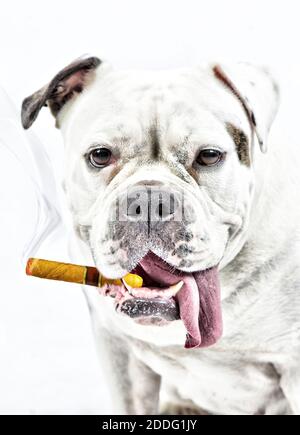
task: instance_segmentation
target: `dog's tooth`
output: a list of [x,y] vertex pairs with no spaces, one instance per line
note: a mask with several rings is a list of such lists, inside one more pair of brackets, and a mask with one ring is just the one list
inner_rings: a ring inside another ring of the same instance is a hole
[[173,285],[168,288],[168,292],[169,291],[175,296],[179,291],[182,287],[184,283],[183,281],[179,281],[178,283]]
[[130,295],[132,295],[132,289],[133,289],[129,284],[125,283],[127,282],[123,279],[121,280],[123,284],[127,290]]

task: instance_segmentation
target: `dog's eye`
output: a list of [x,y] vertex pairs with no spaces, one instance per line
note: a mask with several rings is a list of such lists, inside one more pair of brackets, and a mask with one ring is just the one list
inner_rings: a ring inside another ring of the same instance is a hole
[[221,161],[224,155],[221,151],[213,149],[205,149],[201,151],[200,152],[196,160],[199,165],[206,166],[211,166],[215,165]]
[[110,162],[112,157],[112,154],[110,150],[106,148],[99,148],[92,150],[89,155],[89,160],[93,167],[100,168],[107,166]]

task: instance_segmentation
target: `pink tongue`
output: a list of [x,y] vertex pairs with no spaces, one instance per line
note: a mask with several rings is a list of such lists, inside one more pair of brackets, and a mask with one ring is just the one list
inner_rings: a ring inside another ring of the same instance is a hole
[[143,270],[149,277],[154,276],[156,281],[162,285],[167,286],[174,284],[181,280],[185,282],[177,297],[179,305],[180,316],[187,330],[187,334],[185,348],[206,347],[212,345],[222,336],[222,321],[220,295],[220,288],[217,267],[194,273],[187,273],[176,271],[169,265],[151,252],[139,262]]

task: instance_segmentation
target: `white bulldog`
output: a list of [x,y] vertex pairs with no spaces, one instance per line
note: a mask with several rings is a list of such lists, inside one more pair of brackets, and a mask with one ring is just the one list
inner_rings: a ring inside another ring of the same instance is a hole
[[86,290],[100,353],[110,377],[117,413],[146,414],[164,413],[253,415],[300,414],[300,319],[299,212],[298,189],[300,185],[298,149],[287,143],[271,144],[265,155],[267,136],[278,106],[278,88],[266,71],[244,64],[234,66],[208,65],[199,68],[157,72],[115,71],[95,57],[86,57],[76,61],[63,70],[47,85],[23,101],[22,120],[25,129],[31,126],[44,104],[49,106],[63,135],[65,143],[65,188],[78,235],[88,244],[98,269],[108,278],[120,278],[132,271],[143,277],[143,288],[132,288],[123,280],[119,287],[107,286],[99,292],[112,297],[103,297],[93,290]]

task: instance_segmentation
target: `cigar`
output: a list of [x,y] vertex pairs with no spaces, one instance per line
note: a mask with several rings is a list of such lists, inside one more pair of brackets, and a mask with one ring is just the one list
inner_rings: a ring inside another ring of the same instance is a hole
[[107,284],[122,286],[122,279],[130,286],[136,288],[142,287],[143,283],[143,279],[139,275],[133,274],[128,274],[121,279],[108,279],[99,272],[97,268],[89,266],[84,266],[40,259],[35,258],[31,258],[27,261],[26,270],[26,275],[47,279],[56,280],[80,284],[89,285],[97,287],[101,287]]

